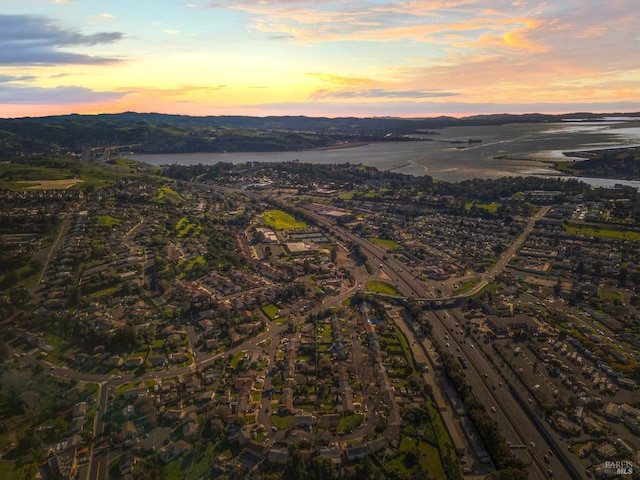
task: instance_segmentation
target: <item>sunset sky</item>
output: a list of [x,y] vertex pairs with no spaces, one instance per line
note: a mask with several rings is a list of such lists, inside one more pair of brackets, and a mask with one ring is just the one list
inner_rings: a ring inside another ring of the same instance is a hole
[[636,0],[557,0],[552,2],[488,0],[395,1],[387,0],[207,0],[2,0],[0,7],[0,114],[1,118],[74,113],[154,112],[198,115],[421,116],[540,112],[557,113],[581,111],[606,112],[640,111],[640,2]]

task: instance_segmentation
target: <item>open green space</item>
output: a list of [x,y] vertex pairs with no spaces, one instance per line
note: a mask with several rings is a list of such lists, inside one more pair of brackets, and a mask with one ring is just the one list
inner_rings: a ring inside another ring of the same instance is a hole
[[470,203],[465,204],[465,210],[470,211],[473,207],[484,210],[490,213],[497,213],[500,204],[496,202],[486,203],[472,202],[468,202]]
[[363,420],[363,415],[347,415],[341,417],[339,421],[338,425],[336,429],[337,432],[349,432],[354,430],[362,424]]
[[481,290],[473,295],[473,298],[477,298],[480,297],[486,293],[493,294],[495,294],[499,289],[500,288],[498,284],[494,283],[490,283],[486,285],[481,289]]
[[373,237],[369,237],[368,240],[376,245],[381,246],[385,248],[389,251],[398,250],[403,250],[404,246],[393,240],[379,238]]
[[13,470],[13,462],[9,462],[4,460],[0,460],[0,478],[5,479],[11,479],[11,477]]
[[236,368],[240,362],[245,357],[246,353],[245,351],[242,351],[234,355],[230,362],[230,366],[234,368]]
[[606,288],[601,288],[598,290],[598,294],[600,298],[608,299],[621,302],[624,300],[624,296],[618,291]]
[[175,227],[175,230],[179,238],[184,237],[189,235],[194,236],[201,232],[201,227],[193,223],[186,217],[182,217],[177,223]]
[[180,194],[174,190],[168,187],[158,187],[155,195],[154,200],[158,202],[163,203],[179,204],[184,203],[184,200]]
[[200,255],[193,258],[186,259],[178,261],[178,267],[181,272],[180,277],[184,277],[192,270],[193,270],[196,265],[206,265],[206,260],[204,256]]
[[305,222],[299,221],[289,214],[280,210],[271,210],[264,213],[263,218],[265,225],[276,230],[281,230],[298,229],[307,228],[308,226]]
[[107,168],[96,161],[81,161],[77,159],[59,157],[38,159],[30,158],[28,162],[14,161],[0,163],[0,189],[6,189],[16,191],[24,191],[33,189],[52,188],[57,189],[84,190],[88,188],[99,189],[112,185],[118,180],[125,177],[130,177],[132,174]]
[[371,291],[374,292],[386,294],[397,294],[399,293],[395,286],[386,282],[380,281],[368,281],[366,284],[366,288]]
[[461,294],[470,290],[476,286],[480,281],[480,279],[472,279],[464,282],[463,283],[455,292],[457,294]]
[[275,320],[277,317],[280,310],[276,305],[272,304],[267,304],[262,307],[262,309],[265,314],[271,320]]
[[99,226],[109,227],[113,227],[118,225],[121,223],[120,219],[112,216],[106,215],[100,215],[96,218]]
[[414,438],[405,437],[401,441],[397,457],[388,462],[385,467],[388,472],[393,474],[398,478],[409,478],[409,473],[413,467],[418,466],[420,470],[429,474],[431,478],[450,478],[445,472],[441,462],[438,449],[430,444]]
[[295,415],[271,415],[270,419],[271,419],[272,424],[276,427],[281,430],[285,430],[292,426],[295,420]]
[[568,223],[563,225],[564,230],[568,233],[579,235],[586,235],[598,238],[606,238],[622,240],[636,241],[640,241],[640,233],[621,229],[617,229],[609,227],[601,227],[597,225],[589,225],[577,223]]

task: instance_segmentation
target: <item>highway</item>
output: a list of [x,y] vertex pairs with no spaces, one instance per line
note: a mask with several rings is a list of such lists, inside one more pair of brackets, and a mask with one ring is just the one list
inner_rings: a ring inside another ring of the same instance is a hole
[[[556,460],[557,456],[552,456],[548,467],[542,457],[549,451],[558,450],[554,445],[549,445],[539,433],[526,413],[506,388],[501,377],[478,346],[469,341],[462,342],[463,337],[455,332],[456,320],[439,315],[437,311],[432,311],[430,319],[433,327],[432,336],[443,345],[449,344],[454,356],[460,355],[467,360],[471,368],[467,370],[467,378],[479,400],[490,410],[490,406],[496,406],[495,416],[502,433],[514,448],[521,445],[531,452],[533,475],[540,480],[548,478],[547,470],[549,469],[559,478],[572,478],[572,473]],[[411,273],[406,271],[406,267],[390,256],[382,249],[362,238],[341,230],[337,226],[327,225],[340,238],[346,238],[360,247],[365,254],[371,255],[375,262],[381,264],[385,271],[396,283],[401,292],[407,296],[426,301],[464,298],[474,295],[504,270],[512,257],[524,242],[535,226],[536,222],[548,212],[549,207],[541,207],[529,220],[521,233],[501,256],[493,267],[481,277],[481,281],[472,289],[460,294],[445,298],[432,296],[428,289],[434,287],[417,282]],[[445,335],[450,338],[447,342]]]

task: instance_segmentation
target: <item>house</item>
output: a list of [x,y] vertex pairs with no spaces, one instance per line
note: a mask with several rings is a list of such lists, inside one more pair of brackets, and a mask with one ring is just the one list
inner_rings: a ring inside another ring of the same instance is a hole
[[172,362],[177,364],[180,363],[186,362],[189,358],[188,354],[184,352],[177,352],[179,353],[174,353],[170,354],[170,359]]
[[513,317],[503,317],[496,315],[487,315],[486,318],[487,324],[496,336],[504,336],[518,334],[519,332],[534,333],[538,331],[538,322],[531,316],[523,314],[519,314]]
[[142,366],[144,363],[144,358],[142,357],[132,357],[128,359],[127,359],[125,363],[125,366],[129,368],[133,368]]
[[162,452],[161,457],[165,463],[168,463],[179,456],[189,448],[189,444],[183,440],[178,440],[172,447],[167,449]]
[[126,475],[131,473],[136,462],[134,455],[122,455],[119,460],[118,467],[121,475]]
[[128,405],[124,408],[123,409],[122,414],[124,417],[125,418],[130,418],[134,413],[134,406],[132,405]]
[[77,418],[82,417],[86,414],[87,408],[87,403],[85,402],[80,402],[74,406],[72,413],[72,418]]
[[202,387],[202,383],[200,379],[197,375],[192,375],[185,383],[186,392],[189,394],[193,393],[201,389]]
[[122,425],[118,437],[118,441],[123,442],[132,438],[135,432],[135,426],[133,421],[127,419]]
[[614,403],[607,403],[603,409],[603,413],[606,419],[613,422],[619,422],[623,415],[624,411],[621,406]]
[[595,449],[595,453],[600,459],[605,460],[609,460],[613,458],[617,454],[617,450],[615,446],[610,443],[604,443]]
[[267,455],[267,460],[271,463],[282,465],[286,464],[288,460],[289,456],[289,452],[287,448],[271,448]]
[[245,426],[240,429],[233,432],[228,436],[228,440],[233,443],[238,443],[242,447],[246,446],[250,442],[251,438],[249,429]]
[[365,458],[368,454],[368,450],[366,446],[360,445],[362,446],[351,446],[347,447],[345,451],[346,457],[348,461],[352,461],[361,459]]
[[196,421],[187,421],[182,425],[181,430],[184,438],[190,438],[195,436],[198,432],[199,427]]
[[335,447],[331,448],[327,447],[321,447],[319,453],[321,457],[328,459],[337,467],[341,465],[342,461],[342,457],[339,448]]
[[168,421],[174,421],[181,420],[185,415],[185,411],[182,409],[167,409],[165,415]]
[[389,441],[387,437],[381,436],[372,441],[368,442],[367,445],[366,445],[370,453],[374,453],[388,447],[389,443]]
[[285,413],[289,413],[293,410],[294,392],[293,388],[287,387],[288,388],[283,388],[283,392],[280,401],[280,405],[279,409]]
[[145,386],[141,386],[143,387],[133,388],[128,390],[123,393],[123,397],[126,399],[138,399],[138,398],[146,396],[148,392],[147,387]]
[[297,426],[302,427],[311,427],[313,423],[314,419],[313,415],[309,413],[305,412],[301,412],[295,415],[295,422]]
[[252,442],[248,443],[246,447],[245,452],[254,462],[261,462],[264,458],[269,449],[267,446],[258,443]]
[[154,356],[150,356],[148,357],[148,361],[150,362],[153,367],[158,367],[163,365],[165,361],[165,357],[161,355],[156,355]]
[[210,391],[203,392],[200,398],[200,402],[205,404],[209,403],[213,403],[215,396],[215,391],[212,390]]

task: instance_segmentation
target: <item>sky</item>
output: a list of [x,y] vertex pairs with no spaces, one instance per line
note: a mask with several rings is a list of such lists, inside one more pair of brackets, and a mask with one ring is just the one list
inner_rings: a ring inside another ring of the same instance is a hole
[[99,0],[1,0],[0,5],[0,118],[82,113],[153,112],[193,115],[296,115],[342,117],[396,116],[405,117],[461,116],[496,113],[640,112],[640,2],[636,0],[556,0],[548,3],[524,0],[361,0]]

